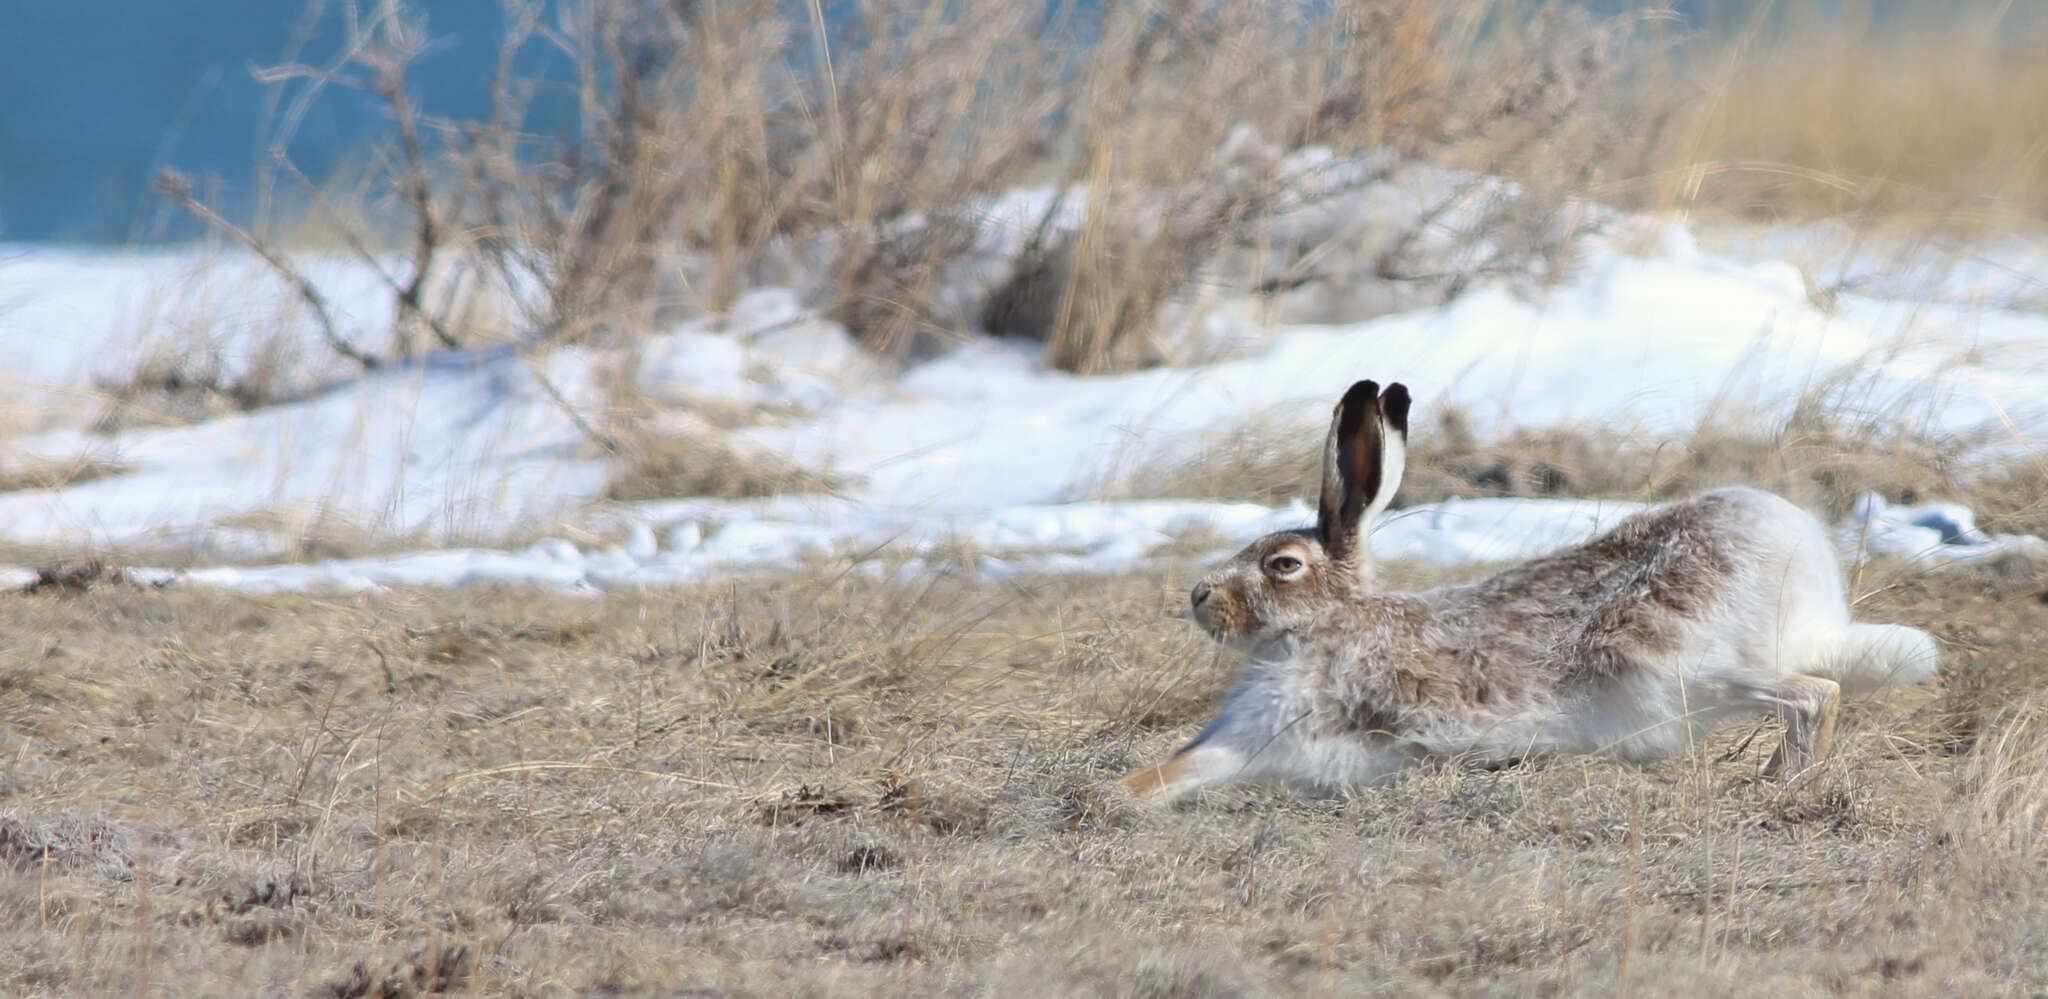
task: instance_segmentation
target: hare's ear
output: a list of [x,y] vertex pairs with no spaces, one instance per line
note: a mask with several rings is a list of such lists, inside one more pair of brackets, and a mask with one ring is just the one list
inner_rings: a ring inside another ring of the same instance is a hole
[[1335,561],[1361,566],[1370,561],[1365,542],[1372,520],[1385,509],[1400,484],[1404,465],[1410,395],[1404,385],[1393,383],[1382,393],[1376,381],[1355,382],[1335,407],[1325,449],[1323,475],[1316,532],[1326,552]]

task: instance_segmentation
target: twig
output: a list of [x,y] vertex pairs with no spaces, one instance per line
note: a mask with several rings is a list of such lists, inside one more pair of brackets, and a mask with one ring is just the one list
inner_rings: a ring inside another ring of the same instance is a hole
[[362,352],[339,334],[326,298],[311,281],[264,241],[226,219],[193,196],[190,180],[174,171],[167,170],[160,172],[155,186],[158,191],[213,228],[230,236],[256,254],[291,285],[316,316],[324,339],[333,350],[356,363],[365,371],[375,370],[383,363],[375,356]]
[[1732,894],[1738,891],[1783,893],[1798,890],[1821,887],[1858,886],[1869,883],[1870,879],[1865,877],[1848,877],[1840,879],[1814,879],[1764,882],[1746,885],[1715,885],[1702,888],[1672,889],[1657,893],[1656,897],[1662,899],[1688,899],[1719,894]]
[[424,323],[444,347],[456,348],[462,345],[422,303],[422,294],[431,266],[443,239],[435,208],[416,116],[405,85],[404,71],[418,51],[418,40],[411,37],[401,17],[396,0],[385,0],[379,13],[378,35],[381,43],[363,59],[377,74],[371,90],[391,107],[399,137],[403,169],[403,189],[414,215],[414,270],[406,284],[396,290],[401,316],[409,315]]
[[409,283],[403,285],[384,267],[363,237],[343,215],[333,207],[315,183],[294,163],[277,151],[273,151],[277,166],[299,184],[316,208],[333,220],[343,241],[363,262],[398,302],[400,316],[410,314],[426,324],[444,346],[458,349],[463,345],[445,329],[442,320],[431,311],[422,308],[419,302],[426,261],[432,257],[431,248],[415,259],[415,272]]
[[647,769],[564,761],[528,761],[472,770],[452,775],[435,782],[426,793],[416,800],[428,800],[446,793],[455,787],[475,780],[550,770],[563,771],[578,771],[607,775],[636,776],[664,780],[671,780],[703,788],[739,790],[737,785]]
[[579,431],[608,454],[622,454],[626,449],[624,441],[618,437],[600,430],[585,419],[542,371],[537,363],[529,357],[527,366],[530,374],[546,396],[551,400]]

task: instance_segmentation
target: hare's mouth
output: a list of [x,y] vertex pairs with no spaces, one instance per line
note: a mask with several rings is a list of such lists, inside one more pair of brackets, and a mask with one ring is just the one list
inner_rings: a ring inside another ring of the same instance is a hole
[[1234,626],[1237,622],[1231,619],[1230,615],[1219,613],[1217,608],[1212,604],[1191,609],[1190,616],[1202,631],[1214,640],[1229,646],[1237,635]]

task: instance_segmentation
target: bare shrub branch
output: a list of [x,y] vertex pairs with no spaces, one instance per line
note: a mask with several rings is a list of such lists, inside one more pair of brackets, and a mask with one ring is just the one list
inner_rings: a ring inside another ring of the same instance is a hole
[[[428,293],[440,276],[515,303],[518,340],[551,345],[657,332],[692,314],[721,314],[750,287],[788,283],[876,351],[895,357],[976,328],[1044,340],[1051,365],[1085,374],[1159,362],[1176,355],[1161,317],[1231,253],[1271,243],[1274,222],[1337,203],[1422,160],[1446,160],[1475,170],[1469,181],[1436,189],[1399,232],[1323,227],[1247,279],[1243,291],[1275,293],[1362,278],[1446,298],[1485,276],[1560,272],[1583,226],[1569,198],[1594,180],[1588,163],[1641,120],[1640,107],[1616,96],[1631,23],[1548,9],[1525,23],[1427,0],[1359,0],[1275,10],[1213,0],[1107,8],[1089,18],[1024,0],[979,0],[959,5],[863,0],[838,9],[755,0],[716,5],[658,0],[507,0],[489,112],[472,120],[424,118],[406,80],[427,39],[427,23],[405,0],[378,0],[373,9],[345,8],[346,50],[327,66],[281,65],[258,78],[292,91],[272,145],[278,174],[293,178],[393,294],[397,351],[468,344],[458,296]],[[332,208],[282,152],[313,99],[331,85],[364,90],[389,107],[392,134],[370,184],[401,217],[408,247],[406,271],[383,268],[363,220]],[[561,87],[568,128],[529,129],[536,92]],[[1292,156],[1311,147],[1359,168],[1335,181]],[[556,59],[558,79],[524,68],[529,55]],[[1017,193],[1052,179],[1050,196],[1035,202]]]
[[338,354],[354,362],[364,370],[375,370],[380,364],[379,359],[358,349],[340,334],[333,319],[331,308],[324,294],[272,244],[224,218],[194,195],[190,181],[174,171],[165,170],[159,175],[156,186],[157,190],[214,229],[231,237],[257,255],[287,282],[314,315],[324,341]]

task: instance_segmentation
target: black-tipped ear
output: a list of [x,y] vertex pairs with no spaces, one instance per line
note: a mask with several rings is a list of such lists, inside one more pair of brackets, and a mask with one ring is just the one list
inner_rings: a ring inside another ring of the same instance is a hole
[[1335,407],[1325,449],[1323,478],[1318,510],[1317,535],[1330,558],[1342,562],[1350,560],[1363,549],[1363,521],[1372,499],[1381,489],[1383,434],[1378,383],[1365,379],[1352,385]]
[[1325,449],[1323,479],[1318,511],[1317,534],[1330,558],[1362,573],[1369,572],[1370,557],[1365,538],[1374,519],[1385,510],[1400,484],[1404,469],[1411,397],[1404,384],[1391,383],[1383,393],[1375,381],[1357,381],[1336,405]]
[[1380,408],[1388,428],[1392,433],[1397,434],[1405,441],[1408,434],[1408,420],[1411,401],[1409,392],[1404,384],[1396,382],[1388,385],[1380,397]]

